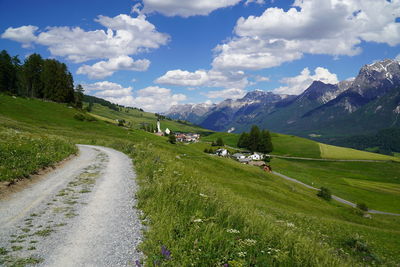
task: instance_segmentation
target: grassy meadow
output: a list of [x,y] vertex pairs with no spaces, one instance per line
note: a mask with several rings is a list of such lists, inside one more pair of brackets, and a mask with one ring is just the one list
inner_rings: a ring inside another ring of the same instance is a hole
[[321,156],[322,158],[331,159],[347,159],[351,160],[353,159],[374,160],[391,161],[391,160],[395,161],[399,161],[399,159],[395,157],[385,155],[381,154],[364,151],[357,150],[349,148],[339,147],[325,144],[319,143],[320,150],[321,152]]
[[[148,225],[141,248],[146,256],[146,266],[225,266],[306,266],[361,266],[378,264],[392,266],[400,264],[400,217],[373,215],[372,219],[364,218],[359,211],[333,201],[327,202],[317,197],[315,192],[267,173],[258,168],[240,164],[230,159],[216,157],[203,152],[205,144],[186,145],[182,144],[170,145],[166,139],[140,130],[119,127],[108,121],[80,121],[73,118],[77,111],[63,105],[31,99],[14,98],[0,95],[0,124],[9,131],[41,135],[45,131],[53,136],[58,136],[67,142],[108,146],[124,152],[133,159],[140,189],[137,194],[138,206],[142,211],[144,222]],[[294,137],[273,136],[278,153],[299,156],[313,155],[319,157],[313,144],[308,152],[306,139],[301,139],[303,143],[298,145],[292,140],[301,140]],[[372,182],[388,182],[382,175]],[[277,169],[279,160],[273,159],[273,167]],[[92,112],[97,116],[108,117],[103,114]],[[216,134],[206,137],[215,139]],[[304,164],[303,168],[313,168]]]
[[16,179],[27,177],[31,174],[36,173],[39,169],[50,166],[62,160],[68,156],[77,152],[76,146],[72,143],[67,141],[63,138],[43,135],[36,135],[5,128],[0,126],[0,182],[9,181]]
[[[154,113],[143,112],[135,109],[122,108],[122,111],[118,111],[112,110],[107,107],[103,106],[99,104],[94,104],[92,110],[90,114],[94,116],[99,119],[115,123],[117,119],[122,119],[126,121],[133,129],[140,129],[142,124],[143,123],[148,124],[152,124],[155,128],[157,119]],[[194,132],[204,132],[204,129],[191,124],[186,124],[171,120],[161,120],[161,127],[164,131],[168,127],[171,131]]]
[[275,171],[297,179],[305,183],[313,186],[319,188],[323,186],[329,188],[333,194],[356,203],[365,203],[369,208],[389,212],[400,213],[400,163],[392,162],[350,162],[312,161],[274,158],[272,164]]

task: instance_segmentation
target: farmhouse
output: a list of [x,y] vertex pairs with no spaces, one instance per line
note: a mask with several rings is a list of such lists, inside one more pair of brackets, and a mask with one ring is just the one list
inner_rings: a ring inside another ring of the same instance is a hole
[[200,137],[200,134],[194,133],[182,133],[179,132],[175,133],[177,143],[178,142],[184,142],[189,143],[194,142],[198,142]]
[[246,157],[246,156],[240,153],[236,153],[232,155],[233,158],[237,160],[241,159],[245,159]]
[[221,148],[222,149],[217,149],[215,153],[217,155],[223,157],[225,157],[229,155],[229,151],[228,153],[227,149],[223,149]]
[[252,160],[261,160],[262,159],[262,155],[258,154],[259,153],[255,153],[251,155],[248,157],[248,158]]

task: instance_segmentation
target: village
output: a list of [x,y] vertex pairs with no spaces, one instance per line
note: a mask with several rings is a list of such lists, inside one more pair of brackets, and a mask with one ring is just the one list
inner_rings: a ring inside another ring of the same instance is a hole
[[223,148],[220,148],[216,150],[214,154],[221,157],[229,157],[243,164],[246,164],[254,166],[262,167],[264,171],[271,172],[272,172],[272,170],[271,166],[266,163],[270,161],[270,155],[254,152],[255,153],[245,152],[237,152],[231,155],[227,149]]
[[[271,166],[266,163],[270,161],[270,155],[261,153],[253,152],[254,153],[246,152],[236,152],[232,154],[225,148],[220,148],[224,146],[222,139],[219,144],[218,139],[216,143],[212,142],[212,146],[218,146],[219,148],[215,150],[209,149],[205,149],[204,153],[205,152],[216,156],[230,158],[244,164],[261,167],[264,171],[268,172],[272,172]],[[160,120],[157,120],[155,134],[159,136],[169,136],[173,135],[175,137],[175,141],[188,144],[191,143],[196,143],[200,141],[200,133],[193,133],[173,132],[167,127],[164,132],[161,129],[161,125]]]

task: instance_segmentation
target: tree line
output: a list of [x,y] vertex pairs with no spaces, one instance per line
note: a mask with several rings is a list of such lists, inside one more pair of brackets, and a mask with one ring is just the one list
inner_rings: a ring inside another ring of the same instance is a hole
[[250,132],[249,133],[245,132],[242,133],[239,138],[237,145],[240,148],[244,148],[249,150],[253,152],[269,153],[273,151],[273,147],[270,132],[266,130],[264,130],[260,131],[259,127],[255,125],[253,125]]
[[331,141],[332,144],[336,145],[349,147],[362,150],[369,150],[369,151],[388,155],[392,155],[392,152],[400,152],[400,128],[390,128],[386,129],[383,129],[374,134],[357,135],[348,137],[341,138]]
[[38,54],[34,53],[27,57],[22,64],[18,56],[10,56],[6,50],[0,51],[0,93],[5,93],[27,97],[44,99],[56,102],[68,103],[74,105],[79,108],[82,108],[83,94],[83,88],[79,84],[74,90],[74,84],[73,77],[65,64],[54,59],[44,59]]

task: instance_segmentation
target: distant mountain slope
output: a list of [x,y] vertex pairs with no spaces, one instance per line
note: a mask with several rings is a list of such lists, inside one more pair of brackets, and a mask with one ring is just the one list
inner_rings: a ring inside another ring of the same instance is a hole
[[196,123],[206,128],[219,131],[226,131],[233,128],[235,132],[241,132],[250,128],[252,124],[278,132],[306,136],[321,136],[325,138],[339,136],[346,136],[363,133],[374,133],[382,129],[400,126],[400,65],[398,61],[389,59],[362,66],[356,78],[352,80],[342,81],[337,84],[326,84],[316,80],[301,94],[297,96],[280,95],[259,90],[248,93],[245,97],[236,100],[228,99],[218,104],[203,106],[202,112],[179,111],[183,106],[175,106],[173,110],[165,113],[174,117],[184,116],[189,122],[194,115]]

